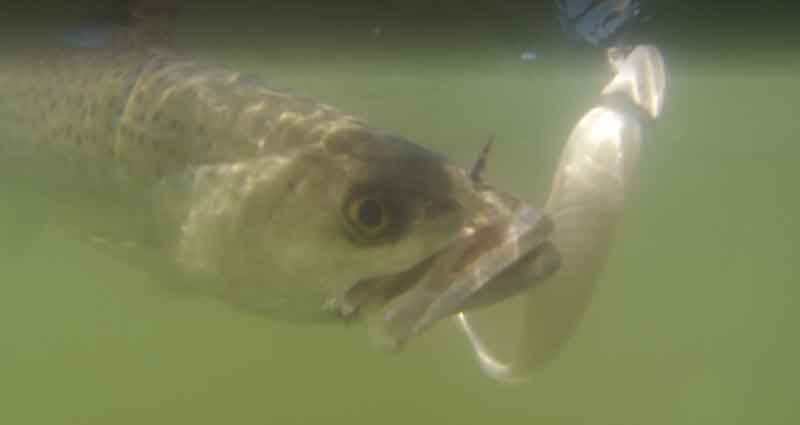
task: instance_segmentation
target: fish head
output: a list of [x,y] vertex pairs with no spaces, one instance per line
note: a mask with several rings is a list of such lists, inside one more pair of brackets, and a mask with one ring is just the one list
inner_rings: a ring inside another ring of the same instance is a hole
[[[207,184],[195,176],[193,187],[210,187],[219,199],[208,203],[209,195],[194,196],[193,207],[201,216],[214,209],[213,223],[182,227],[187,253],[216,239],[216,254],[205,258],[225,283],[222,295],[237,306],[268,316],[302,320],[351,320],[365,315],[382,347],[395,348],[440,319],[469,306],[484,304],[517,293],[520,285],[487,291],[493,278],[519,260],[538,261],[541,255],[530,255],[543,245],[552,224],[526,203],[472,179],[467,172],[430,151],[407,141],[357,124],[329,131],[317,143],[228,166]],[[220,235],[207,240],[186,238],[193,228],[199,235],[215,228]],[[544,256],[552,263],[553,253]]]

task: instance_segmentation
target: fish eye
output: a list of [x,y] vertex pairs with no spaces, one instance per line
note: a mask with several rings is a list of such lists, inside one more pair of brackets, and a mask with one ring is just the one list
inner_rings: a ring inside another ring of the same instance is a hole
[[379,197],[371,196],[351,199],[347,208],[347,218],[352,227],[362,236],[369,238],[376,238],[384,235],[390,227],[392,221],[387,202]]

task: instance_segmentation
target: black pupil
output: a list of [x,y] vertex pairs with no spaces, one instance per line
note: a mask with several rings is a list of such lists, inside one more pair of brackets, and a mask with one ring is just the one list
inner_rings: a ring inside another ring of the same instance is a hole
[[358,218],[360,223],[364,226],[370,228],[376,228],[382,224],[383,214],[383,209],[381,205],[377,200],[371,199],[367,199],[362,202],[358,211]]

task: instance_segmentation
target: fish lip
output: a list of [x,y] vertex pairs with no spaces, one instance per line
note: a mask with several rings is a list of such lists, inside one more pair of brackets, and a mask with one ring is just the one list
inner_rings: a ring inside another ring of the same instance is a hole
[[475,305],[491,304],[517,294],[526,287],[513,287],[490,290],[489,302],[485,303],[475,300],[502,273],[521,261],[525,261],[544,245],[553,228],[552,220],[530,207],[523,205],[504,222],[489,224],[475,228],[465,227],[460,236],[436,253],[406,270],[394,274],[370,278],[355,283],[340,296],[326,304],[326,308],[346,320],[351,320],[365,314],[373,339],[382,350],[395,351],[402,347],[409,339],[425,330],[443,318]]

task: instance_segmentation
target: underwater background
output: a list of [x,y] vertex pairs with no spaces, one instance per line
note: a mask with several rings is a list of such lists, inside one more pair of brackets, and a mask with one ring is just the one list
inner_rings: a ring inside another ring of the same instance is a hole
[[[216,301],[164,292],[149,275],[103,252],[103,248],[70,237],[52,216],[53,204],[7,180],[0,182],[0,424],[444,424],[790,424],[800,422],[800,367],[800,268],[799,193],[800,30],[795,29],[798,12],[777,2],[642,1],[653,17],[642,40],[657,44],[665,56],[668,74],[666,106],[642,150],[637,187],[633,190],[606,270],[582,324],[561,356],[523,385],[502,385],[483,376],[462,338],[447,322],[412,343],[405,352],[390,356],[370,348],[365,328],[281,323],[239,313]],[[490,136],[496,140],[485,177],[493,184],[541,205],[558,155],[571,128],[593,104],[610,75],[600,50],[573,41],[563,34],[550,1],[217,2],[208,0],[193,3],[176,22],[176,47],[187,55],[260,75],[362,117],[375,126],[409,138],[467,167]],[[92,1],[32,2],[23,10],[6,10],[0,50],[81,20]],[[0,108],[13,107],[13,99],[0,99]]]

